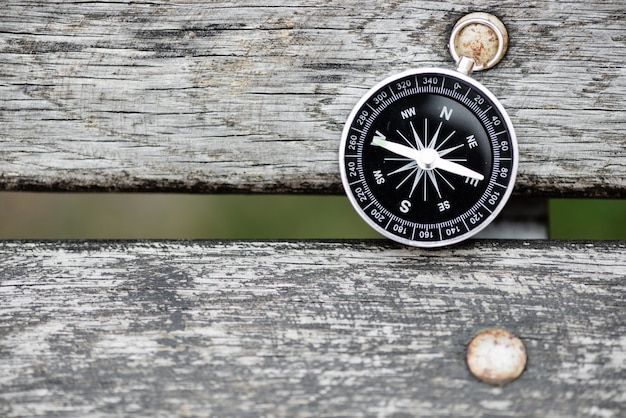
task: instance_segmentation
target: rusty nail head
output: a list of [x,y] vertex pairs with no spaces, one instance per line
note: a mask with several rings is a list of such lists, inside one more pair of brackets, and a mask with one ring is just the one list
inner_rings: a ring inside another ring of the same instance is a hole
[[467,347],[467,364],[469,369],[474,376],[483,382],[494,385],[504,385],[514,380],[521,375],[526,365],[527,359],[526,351],[524,345],[520,339],[509,331],[502,329],[490,329],[477,333]]

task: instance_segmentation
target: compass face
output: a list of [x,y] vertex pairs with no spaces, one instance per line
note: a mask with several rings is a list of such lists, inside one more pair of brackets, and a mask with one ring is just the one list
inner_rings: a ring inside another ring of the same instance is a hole
[[434,247],[457,243],[479,232],[495,218],[510,196],[516,176],[518,155],[516,137],[509,118],[499,101],[481,84],[459,72],[442,69],[410,70],[385,80],[368,92],[354,108],[344,128],[340,149],[340,164],[343,186],[354,208],[372,227],[387,237],[405,244],[423,247]]

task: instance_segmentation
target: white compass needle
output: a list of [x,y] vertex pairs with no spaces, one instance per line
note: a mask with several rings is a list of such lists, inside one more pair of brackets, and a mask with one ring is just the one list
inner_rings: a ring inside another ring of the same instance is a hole
[[402,145],[394,142],[390,142],[380,138],[376,137],[372,141],[372,145],[378,146],[383,148],[398,155],[414,160],[418,160],[421,152],[413,148]]
[[441,158],[436,161],[435,168],[440,169],[447,172],[461,176],[467,177],[472,179],[483,180],[485,176],[464,166],[460,164],[447,160]]

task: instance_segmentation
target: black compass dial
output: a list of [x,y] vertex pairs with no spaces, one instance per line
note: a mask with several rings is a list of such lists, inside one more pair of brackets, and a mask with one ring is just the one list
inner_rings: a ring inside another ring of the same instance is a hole
[[439,69],[409,71],[384,81],[369,92],[355,107],[344,129],[340,151],[340,163],[343,183],[352,204],[366,221],[385,236],[410,245],[433,247],[459,242],[480,231],[496,216],[507,200],[513,187],[517,164],[517,145],[512,125],[502,106],[490,92],[476,81],[457,72]]

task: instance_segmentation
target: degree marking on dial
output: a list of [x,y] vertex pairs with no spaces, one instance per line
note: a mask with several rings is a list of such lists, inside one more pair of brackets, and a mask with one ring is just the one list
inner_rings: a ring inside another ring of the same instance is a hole
[[464,226],[466,231],[470,231],[470,229],[466,223],[464,218],[461,218],[461,220]]
[[377,202],[374,200],[372,200],[367,206],[363,208],[364,212],[366,210],[375,203]]
[[481,202],[481,206],[491,214],[492,213],[494,212],[491,210],[486,206],[485,206],[483,202]]

